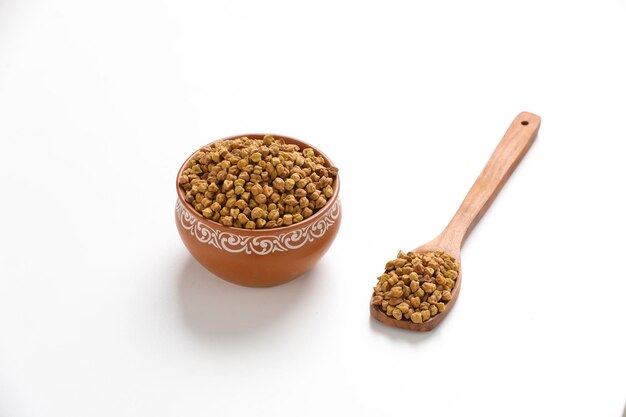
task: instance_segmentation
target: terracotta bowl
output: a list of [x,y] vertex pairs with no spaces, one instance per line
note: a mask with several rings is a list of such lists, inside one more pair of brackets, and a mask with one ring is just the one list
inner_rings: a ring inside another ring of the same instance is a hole
[[[285,283],[301,275],[313,267],[327,251],[336,237],[341,221],[341,204],[338,196],[340,187],[339,176],[334,183],[334,194],[323,208],[310,217],[297,224],[271,229],[249,230],[224,226],[211,220],[206,219],[185,201],[185,194],[176,181],[177,198],[176,207],[176,222],[179,233],[185,245],[194,258],[208,270],[222,279],[240,285],[254,287],[267,287]],[[315,147],[296,139],[280,135],[274,135],[287,143],[296,144],[303,148],[311,147],[324,158],[328,167],[333,166],[329,158]],[[245,134],[228,137],[220,140],[237,138],[243,136],[258,139],[263,138],[264,134]],[[194,152],[182,165],[176,179],[180,176]]]

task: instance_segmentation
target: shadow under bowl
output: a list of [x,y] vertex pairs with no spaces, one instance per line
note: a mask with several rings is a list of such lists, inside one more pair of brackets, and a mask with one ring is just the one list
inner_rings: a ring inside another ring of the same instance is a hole
[[[183,242],[194,258],[208,270],[220,278],[238,285],[253,287],[266,287],[278,285],[288,282],[310,270],[328,250],[337,235],[341,221],[342,210],[339,198],[340,183],[338,175],[333,183],[334,193],[325,206],[310,217],[296,224],[272,229],[256,229],[252,230],[229,227],[205,218],[185,201],[185,191],[178,186],[178,179],[196,150],[182,165],[176,178],[177,199],[175,212],[177,228]],[[325,154],[313,146],[299,140],[281,135],[272,135],[290,144],[295,144],[302,148],[311,148],[325,159],[327,167],[333,167],[332,163]],[[253,139],[262,139],[265,134],[243,134],[220,139],[211,143],[246,136]]]

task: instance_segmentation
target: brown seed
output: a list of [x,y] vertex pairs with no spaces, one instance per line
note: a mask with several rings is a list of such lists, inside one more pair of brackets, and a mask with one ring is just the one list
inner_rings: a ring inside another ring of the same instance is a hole
[[395,306],[403,302],[403,299],[399,297],[397,298],[393,298],[393,297],[389,299],[389,304],[393,306]]
[[268,217],[269,220],[275,220],[279,218],[280,214],[279,215],[279,210],[275,209],[274,209],[269,212]]
[[316,191],[316,185],[311,182],[305,186],[305,191],[309,194],[310,194]]
[[400,297],[403,295],[403,291],[401,287],[397,286],[395,286],[391,288],[391,297],[398,298],[396,297]]
[[253,161],[251,162],[257,163],[261,161],[262,157],[261,153],[257,152],[251,154],[250,159]]
[[225,207],[229,208],[229,209],[234,207],[237,200],[235,197],[230,197],[232,198],[228,198],[226,202],[224,204]]
[[391,286],[397,285],[396,284],[400,281],[395,273],[391,273],[389,278],[388,281]]
[[410,288],[408,286],[404,286],[403,289],[403,296],[405,299],[409,299],[408,298],[411,294]]
[[262,193],[263,189],[261,185],[257,183],[252,186],[249,191],[254,196],[256,196]]
[[281,178],[277,178],[273,181],[273,185],[276,190],[281,193],[285,191],[285,183],[283,179]]
[[233,181],[229,180],[224,180],[222,187],[222,191],[225,192],[233,188],[234,185]]
[[247,206],[247,202],[242,199],[240,199],[236,201],[235,206],[241,210],[245,209]]
[[399,268],[403,267],[406,263],[407,261],[406,259],[398,258],[397,259],[393,261],[393,263],[394,267]]
[[223,193],[217,193],[215,196],[215,201],[222,205],[226,202],[228,197]]
[[255,207],[252,211],[251,216],[253,220],[254,220],[267,217],[267,213],[262,209],[258,207]]
[[412,322],[418,324],[422,323],[422,316],[420,312],[415,312],[411,314],[410,318]]
[[299,204],[299,203],[293,195],[289,195],[284,199],[284,203],[290,206],[295,206]]
[[407,302],[403,302],[399,304],[398,303],[397,307],[403,314],[408,313],[409,309],[409,304],[405,303]]

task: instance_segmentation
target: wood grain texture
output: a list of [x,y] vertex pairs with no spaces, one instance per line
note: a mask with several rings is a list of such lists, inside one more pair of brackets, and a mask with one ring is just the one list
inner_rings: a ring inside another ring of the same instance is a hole
[[485,213],[501,189],[525,155],[535,139],[539,129],[541,121],[539,116],[526,112],[521,112],[513,121],[465,198],[455,215],[446,228],[438,238],[440,242],[460,249],[463,243],[475,225]]
[[525,155],[536,138],[541,122],[541,117],[528,112],[521,112],[512,122],[454,216],[443,232],[431,241],[413,250],[412,252],[425,252],[443,250],[455,257],[460,266],[458,276],[445,310],[424,323],[416,324],[408,320],[397,320],[388,316],[370,300],[370,312],[375,319],[389,326],[415,331],[429,331],[436,327],[445,317],[454,305],[460,292],[462,277],[462,272],[460,255],[462,246],[470,232],[487,210],[501,189]]

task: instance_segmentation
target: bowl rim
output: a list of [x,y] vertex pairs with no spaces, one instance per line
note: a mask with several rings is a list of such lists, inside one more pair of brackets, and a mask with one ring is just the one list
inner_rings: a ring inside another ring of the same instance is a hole
[[[198,148],[187,157],[179,169],[175,179],[175,183],[178,199],[180,203],[196,220],[231,233],[237,233],[249,235],[261,235],[269,233],[278,234],[295,230],[308,226],[324,216],[337,202],[340,189],[340,179],[338,173],[333,184],[334,193],[323,208],[301,222],[290,225],[267,229],[247,229],[229,226],[225,226],[213,220],[205,218],[193,207],[185,200],[184,190],[178,185],[178,180],[183,171],[186,167],[188,162],[201,148]],[[326,161],[326,167],[336,167],[330,158],[324,153],[316,147],[299,139],[280,134],[268,133],[247,133],[243,134],[233,135],[212,141],[201,147],[210,146],[218,142],[243,137],[247,137],[255,139],[261,139],[268,134],[280,139],[284,139],[286,143],[297,144],[302,149],[307,147],[311,148]]]

